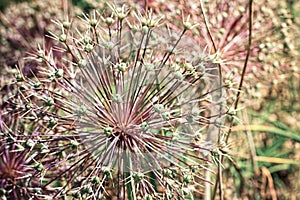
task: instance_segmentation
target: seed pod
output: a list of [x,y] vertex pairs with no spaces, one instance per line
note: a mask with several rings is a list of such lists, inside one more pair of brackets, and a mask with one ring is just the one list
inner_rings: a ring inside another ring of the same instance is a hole
[[104,175],[109,176],[111,172],[111,169],[108,167],[102,167],[102,170],[101,170]]
[[144,174],[140,172],[136,173],[133,175],[133,178],[136,179],[134,180],[138,182],[142,180],[143,180],[144,176]]
[[58,69],[57,71],[56,69],[55,76],[57,78],[62,78],[64,73],[64,70],[62,69]]
[[70,142],[72,149],[74,149],[78,147],[79,146],[79,142],[78,142],[75,140],[71,140]]
[[65,43],[67,40],[67,35],[65,34],[61,34],[59,37],[59,41]]
[[190,174],[186,174],[183,176],[183,180],[186,184],[190,184],[192,181],[192,176]]
[[149,129],[149,124],[146,122],[142,122],[141,126],[143,131],[145,132],[146,131]]
[[37,163],[34,167],[34,169],[38,171],[39,172],[43,171],[44,168],[42,164],[41,163]]
[[23,76],[20,74],[19,73],[16,77],[17,82],[19,82],[23,81]]
[[163,115],[162,116],[164,120],[169,120],[171,115],[170,112],[165,112],[161,114]]
[[100,184],[100,178],[98,176],[94,176],[93,178],[92,176],[91,183],[96,184]]
[[84,194],[89,194],[93,193],[93,190],[91,186],[90,185],[86,185],[81,189],[81,193]]
[[34,82],[34,87],[35,89],[39,89],[41,87],[41,83],[40,82],[36,82],[35,84]]
[[90,53],[93,49],[93,45],[91,44],[87,44],[84,48],[84,50],[88,53]]
[[96,19],[91,19],[89,23],[91,25],[89,26],[95,27],[96,27],[96,26],[98,22]]
[[108,127],[104,128],[104,133],[108,136],[110,136],[113,132],[113,128],[111,127]]
[[104,22],[109,26],[111,26],[115,21],[112,17],[108,17],[104,19]]
[[53,128],[57,123],[57,120],[53,119],[55,118],[50,118],[48,125],[49,128]]
[[126,63],[122,62],[122,63],[117,64],[117,67],[119,71],[124,72],[125,71],[127,67]]
[[35,143],[32,139],[28,139],[25,144],[25,147],[28,148],[32,148],[35,144]]
[[81,66],[81,68],[86,67],[87,63],[87,61],[83,59],[80,59],[77,64],[80,68]]
[[46,97],[45,96],[44,101],[45,106],[50,106],[54,104],[54,100],[50,97]]
[[63,28],[68,29],[70,28],[71,23],[67,21],[64,21],[63,24]]

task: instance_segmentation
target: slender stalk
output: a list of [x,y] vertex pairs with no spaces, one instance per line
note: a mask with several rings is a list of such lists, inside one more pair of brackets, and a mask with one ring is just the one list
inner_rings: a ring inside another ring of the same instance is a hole
[[[217,53],[217,48],[213,38],[211,32],[209,28],[208,22],[204,9],[203,0],[198,0],[200,1],[201,13],[203,16],[205,24],[205,26],[211,41],[214,49],[214,53]],[[218,177],[219,183],[220,199],[223,200],[222,181],[222,167],[221,162],[218,167]],[[222,71],[221,66],[222,65],[218,64],[218,69],[219,75],[218,73],[219,79],[219,86],[223,85],[222,84]],[[210,188],[209,190],[210,186],[209,183],[206,183],[206,199],[209,200],[211,195]],[[217,142],[218,144],[220,143],[221,133],[221,127],[219,127],[218,130],[218,138]],[[221,117],[222,110],[223,108],[222,104],[220,104],[219,111],[219,117]],[[220,96],[221,98],[223,95],[222,87],[221,86],[219,90]],[[206,177],[207,179],[210,175],[209,172],[207,172]],[[208,136],[208,138],[211,138],[211,136]],[[221,160],[221,155],[220,158]],[[216,185],[215,187],[217,187]]]
[[[247,52],[243,68],[239,85],[238,90],[236,97],[236,100],[234,104],[234,108],[235,110],[237,109],[241,93],[242,88],[243,86],[243,82],[245,75],[251,51],[252,39],[253,13],[253,4],[254,4],[253,0],[249,0],[249,8],[248,6],[249,11],[249,15],[250,15],[248,23],[249,25],[249,34],[248,41]],[[229,123],[229,129],[225,139],[226,144],[227,143],[232,129],[234,118],[231,118],[230,122]],[[220,183],[221,185],[220,180],[218,175],[215,185],[215,188],[213,196],[213,200],[215,198],[217,185]],[[222,155],[221,158],[220,162],[222,163],[224,159],[224,158]]]

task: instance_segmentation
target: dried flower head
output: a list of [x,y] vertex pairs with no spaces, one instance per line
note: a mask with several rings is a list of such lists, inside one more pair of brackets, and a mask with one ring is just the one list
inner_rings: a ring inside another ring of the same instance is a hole
[[[9,115],[15,119],[5,124],[5,119],[1,114],[0,119],[0,181],[0,199],[42,199],[49,198],[50,191],[43,187],[40,181],[40,177],[43,176],[43,165],[37,161],[48,152],[45,146],[34,138],[33,135],[36,135],[38,131],[41,131],[39,127],[34,127],[28,124],[27,125],[32,129],[31,136],[29,136],[22,120],[15,116]],[[12,113],[6,112],[6,115]]]
[[[87,25],[86,32],[73,31],[71,27],[63,28],[61,33],[53,34],[53,38],[61,42],[65,54],[69,54],[73,58],[63,63],[57,63],[51,52],[47,54],[38,52],[34,59],[45,64],[39,69],[40,75],[32,78],[24,77],[21,81],[25,86],[21,92],[23,100],[31,104],[23,111],[23,116],[44,128],[43,132],[32,136],[32,141],[42,141],[49,151],[47,155],[52,157],[40,157],[38,162],[42,164],[47,176],[40,177],[44,188],[53,188],[55,198],[66,195],[84,199],[105,197],[161,199],[188,198],[194,195],[203,183],[203,171],[209,170],[207,157],[212,149],[200,137],[212,126],[221,126],[218,122],[212,124],[211,120],[222,113],[210,113],[210,109],[223,103],[216,95],[222,86],[215,84],[216,74],[215,55],[207,55],[205,50],[190,52],[184,51],[185,41],[189,40],[184,34],[194,26],[185,27],[179,34],[167,25],[162,25],[161,17],[156,17],[152,12],[141,14],[124,6],[120,8],[114,5],[110,5],[112,13],[108,15],[112,20],[107,24],[107,16],[103,16],[96,12],[83,18]],[[60,39],[61,34],[65,34],[64,40]]]

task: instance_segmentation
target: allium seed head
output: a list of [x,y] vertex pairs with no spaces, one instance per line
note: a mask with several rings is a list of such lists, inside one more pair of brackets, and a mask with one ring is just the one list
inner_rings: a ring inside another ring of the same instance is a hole
[[[34,167],[38,174],[53,175],[42,181],[44,187],[54,188],[54,199],[66,195],[78,198],[110,198],[115,195],[121,198],[126,190],[128,196],[148,199],[161,198],[168,194],[173,194],[174,198],[184,198],[185,194],[178,189],[183,185],[204,184],[198,180],[205,180],[202,173],[191,168],[207,169],[208,159],[202,155],[201,151],[209,152],[211,147],[207,147],[200,139],[196,140],[194,136],[214,125],[209,117],[210,107],[220,103],[215,99],[216,88],[211,79],[215,78],[213,73],[216,68],[214,56],[208,55],[203,56],[204,60],[199,60],[199,55],[206,54],[204,50],[196,49],[194,53],[184,51],[185,32],[194,26],[187,24],[181,32],[157,24],[163,18],[155,17],[153,13],[129,15],[129,11],[124,7],[118,8],[113,5],[109,5],[113,12],[112,16],[116,16],[116,23],[111,25],[105,20],[98,21],[96,15],[91,19],[85,14],[83,19],[87,24],[87,30],[79,34],[73,33],[72,27],[68,28],[68,42],[67,36],[60,40],[66,49],[65,53],[73,59],[68,62],[59,64],[50,56],[44,56],[46,65],[41,71],[43,75],[37,79],[44,86],[39,90],[30,89],[37,80],[27,78],[23,80],[26,87],[22,93],[33,105],[24,110],[24,117],[35,116],[32,121],[45,130],[40,134],[31,136],[31,141],[43,143],[45,148],[39,148],[39,153],[52,155],[50,157],[42,156],[36,160]],[[213,96],[211,102],[206,101],[209,95]],[[178,35],[176,41],[171,35]],[[100,19],[107,19],[100,15]],[[29,148],[38,148],[33,145]]]

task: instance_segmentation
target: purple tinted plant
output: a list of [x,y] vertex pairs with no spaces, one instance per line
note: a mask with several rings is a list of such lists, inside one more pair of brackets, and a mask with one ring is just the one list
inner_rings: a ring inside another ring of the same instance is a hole
[[[25,131],[24,126],[16,117],[8,127],[4,122],[2,116],[1,117],[0,128],[1,132],[0,137],[0,195],[1,199],[45,199],[50,192],[46,189],[42,189],[41,184],[39,178],[43,169],[43,165],[37,161],[41,155],[45,153],[45,149],[42,149],[42,146],[36,144],[29,136],[25,137],[27,134]],[[37,133],[37,129],[30,133],[33,135]]]
[[215,97],[221,86],[214,84],[216,64],[220,59],[215,55],[206,54],[205,50],[197,49],[193,52],[186,52],[181,42],[190,40],[184,34],[195,26],[187,19],[183,24],[183,30],[179,33],[161,24],[162,17],[157,17],[150,11],[145,14],[135,11],[131,11],[124,6],[120,7],[109,5],[112,13],[105,16],[95,12],[90,15],[83,15],[83,19],[88,25],[85,32],[75,31],[62,23],[58,23],[61,31],[53,33],[52,37],[62,43],[61,52],[72,56],[72,60],[58,63],[53,56],[53,52],[40,49],[34,59],[42,64],[38,75],[32,78],[24,76],[22,83],[25,87],[21,91],[22,97],[30,106],[22,112],[23,118],[37,124],[44,129],[38,134],[29,137],[45,145],[48,150],[47,156],[39,157],[38,162],[43,164],[45,175],[40,177],[44,188],[51,188],[54,192],[53,198],[68,196],[85,199],[96,198],[111,198],[116,195],[119,199],[135,199],[139,198],[158,199],[192,198],[206,180],[203,177],[203,172],[209,171],[208,160],[209,155],[214,146],[210,146],[201,139],[210,126],[221,126],[220,119],[214,122],[210,121],[221,113],[211,113],[211,108],[224,103]]
[[[11,67],[15,67],[18,63],[18,59],[25,57],[27,52],[33,53],[37,47],[36,44],[44,44],[46,50],[52,46],[54,41],[44,36],[49,32],[53,30],[54,26],[51,20],[63,19],[72,13],[79,13],[77,7],[74,7],[66,2],[64,3],[58,0],[46,1],[32,1],[9,5],[2,14],[0,12],[0,18],[1,24],[0,28],[1,34],[1,46],[0,51],[2,56],[0,60],[1,65],[5,64]],[[57,57],[61,57],[58,53]],[[27,73],[31,73],[28,69]]]

